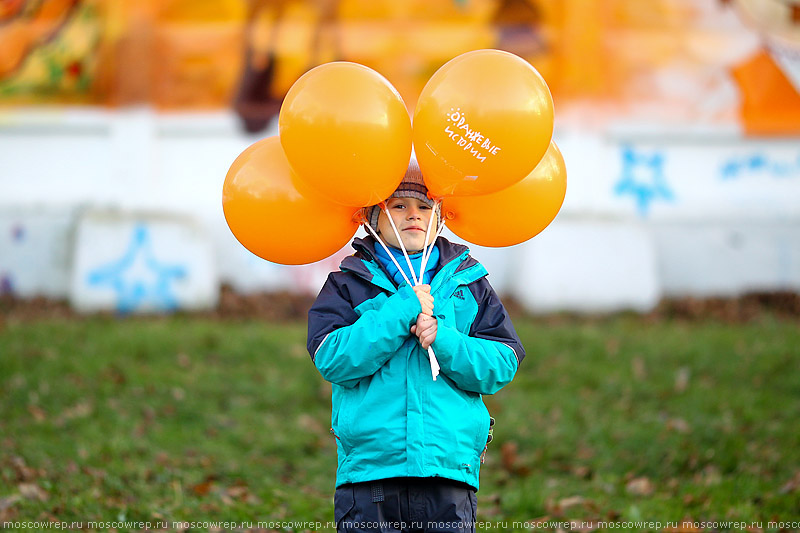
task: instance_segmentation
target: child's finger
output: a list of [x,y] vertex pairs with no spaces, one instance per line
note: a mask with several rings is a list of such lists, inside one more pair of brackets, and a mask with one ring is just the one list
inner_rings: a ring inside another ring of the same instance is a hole
[[430,346],[435,339],[437,331],[437,320],[431,317],[427,317],[420,315],[417,322],[417,335],[423,348]]
[[433,307],[433,302],[429,301],[425,299],[420,299],[421,312],[426,315],[432,315]]
[[434,303],[433,297],[431,296],[429,292],[424,292],[423,288],[428,286],[415,286],[414,288],[415,294],[419,300],[422,312],[426,314],[432,314]]
[[418,295],[421,294],[430,294],[430,285],[418,285],[413,287],[413,289]]
[[435,339],[436,335],[436,330],[432,329],[425,333],[420,337],[420,341],[423,348],[426,349],[431,345]]

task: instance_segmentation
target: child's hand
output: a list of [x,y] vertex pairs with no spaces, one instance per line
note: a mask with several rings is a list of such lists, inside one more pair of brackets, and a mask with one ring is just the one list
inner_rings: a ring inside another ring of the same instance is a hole
[[417,323],[411,327],[411,333],[417,335],[423,348],[426,349],[434,342],[437,332],[437,319],[427,315],[420,313],[417,319]]
[[412,287],[421,305],[421,313],[429,316],[433,315],[434,299],[430,292],[430,285],[420,285]]

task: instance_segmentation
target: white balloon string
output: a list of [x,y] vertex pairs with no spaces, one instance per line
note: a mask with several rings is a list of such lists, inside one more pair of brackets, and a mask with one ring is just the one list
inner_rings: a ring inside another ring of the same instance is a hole
[[[440,207],[441,203],[437,201],[430,217],[425,237],[425,244],[423,248],[419,279],[422,283],[427,264],[436,240],[441,233],[443,228],[443,222],[439,227],[433,240],[428,244],[429,237],[431,232],[433,220],[437,217],[436,212]],[[431,367],[432,380],[436,381],[437,377],[440,372],[440,367],[434,351],[430,345],[427,350],[429,358],[429,362]]]
[[[405,280],[410,285],[412,285],[410,281],[391,252],[375,230],[367,223],[363,225],[373,236],[386,252]],[[436,381],[437,377],[440,372],[440,366],[433,349],[430,345],[427,350],[428,351],[429,361],[431,368],[432,380]],[[385,209],[384,211],[389,219],[404,253],[413,277],[414,271],[407,253],[401,239],[398,231],[391,217]],[[437,238],[443,228],[443,224],[437,232]],[[414,285],[420,284],[415,277]],[[432,245],[429,250],[432,251]],[[426,255],[430,256],[430,252]]]
[[426,263],[425,259],[428,251],[428,242],[431,232],[433,220],[436,218],[436,205],[434,205],[426,230],[424,243],[422,253],[422,261],[421,259],[419,278],[420,282],[424,282],[423,276],[425,269]]
[[[443,220],[440,224],[435,236],[427,250],[427,251],[424,250],[422,261],[421,271],[424,272],[436,241],[443,231],[445,224]],[[427,242],[427,236],[426,239]]]
[[386,208],[383,206],[387,205],[385,203],[381,205],[381,208],[388,219],[391,225],[402,250],[405,259],[407,263],[412,276],[414,282],[414,286],[421,284],[415,275],[415,271],[412,264],[408,253],[393,219]]
[[364,227],[370,232],[376,240],[383,248],[385,250],[389,257],[398,269],[405,280],[410,286],[414,286],[412,284],[387,246],[375,231],[369,224],[364,224]]
[[431,368],[432,380],[435,381],[437,377],[440,372],[440,367],[439,365],[432,347],[429,346],[428,349],[429,360]]

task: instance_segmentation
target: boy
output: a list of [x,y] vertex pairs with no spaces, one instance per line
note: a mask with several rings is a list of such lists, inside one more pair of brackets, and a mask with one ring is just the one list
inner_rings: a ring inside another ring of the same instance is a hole
[[[413,159],[401,184],[384,204],[365,209],[366,223],[388,247],[384,248],[374,237],[353,240],[356,253],[341,262],[340,271],[331,273],[309,313],[308,350],[322,377],[332,383],[332,430],[337,442],[338,464],[334,508],[338,531],[475,531],[480,459],[487,443],[491,419],[480,395],[494,393],[511,381],[525,352],[504,307],[486,279],[487,270],[469,255],[467,248],[430,233],[428,243],[435,240],[420,285],[412,288],[405,279],[414,279],[399,244],[403,243],[418,274],[431,216],[440,221],[416,163]],[[434,381],[427,350],[431,345],[441,369]]]

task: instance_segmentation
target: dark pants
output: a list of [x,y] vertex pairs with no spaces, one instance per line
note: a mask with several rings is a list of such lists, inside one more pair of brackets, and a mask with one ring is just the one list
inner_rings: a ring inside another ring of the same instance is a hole
[[467,485],[438,478],[394,478],[385,480],[344,485],[336,489],[334,499],[334,513],[338,532],[474,532],[477,508],[477,499],[474,490]]

